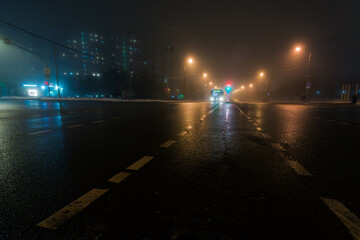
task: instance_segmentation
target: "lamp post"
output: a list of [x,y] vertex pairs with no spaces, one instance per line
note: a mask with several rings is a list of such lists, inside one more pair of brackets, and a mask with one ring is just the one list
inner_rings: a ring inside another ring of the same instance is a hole
[[[306,78],[305,93],[305,101],[308,101],[309,99],[309,90],[311,86],[310,82],[311,66],[312,56],[311,52],[309,52],[308,61],[308,66]],[[297,52],[299,52],[303,49],[299,46],[295,48],[296,53]]]
[[264,72],[262,72],[259,74],[261,78],[265,78],[266,84],[266,97],[268,98],[270,96],[269,87],[269,81],[267,77]]
[[[184,79],[183,83],[184,99],[186,95],[187,98],[187,91],[186,76],[186,66],[184,66]],[[187,61],[188,64],[192,64],[193,63],[193,59],[191,58],[190,57]]]

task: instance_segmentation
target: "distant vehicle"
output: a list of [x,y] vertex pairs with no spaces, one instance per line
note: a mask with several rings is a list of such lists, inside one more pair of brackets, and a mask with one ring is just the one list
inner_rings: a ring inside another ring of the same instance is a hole
[[212,89],[210,92],[210,101],[213,102],[223,102],[224,100],[224,91],[221,89]]

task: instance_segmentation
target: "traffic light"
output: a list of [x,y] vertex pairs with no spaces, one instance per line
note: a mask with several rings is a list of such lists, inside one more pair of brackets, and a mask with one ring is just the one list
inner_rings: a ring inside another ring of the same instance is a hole
[[231,84],[230,82],[227,82],[226,87],[225,89],[227,93],[230,93],[232,89]]

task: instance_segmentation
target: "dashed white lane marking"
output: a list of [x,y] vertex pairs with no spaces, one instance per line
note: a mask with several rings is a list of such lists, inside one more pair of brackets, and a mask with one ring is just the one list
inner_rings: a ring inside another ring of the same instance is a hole
[[127,170],[133,170],[137,171],[138,170],[154,158],[154,156],[145,156],[133,164],[131,166],[127,167]]
[[160,147],[165,148],[167,148],[174,144],[176,141],[174,140],[170,140],[166,142],[161,145],[160,146]]
[[120,117],[116,117],[109,119],[111,120],[115,120],[123,118],[119,116]]
[[103,120],[97,120],[99,121],[94,121],[90,123],[96,124],[99,123],[103,123],[105,121]]
[[190,124],[187,128],[189,130],[191,130],[193,128]]
[[117,174],[109,179],[107,180],[110,182],[119,184],[121,182],[129,176],[131,175],[131,173],[121,172]]
[[272,143],[271,145],[276,149],[280,151],[287,151],[278,143]]
[[269,134],[265,133],[262,133],[262,135],[264,138],[268,138],[268,139],[272,138]]
[[102,189],[94,188],[79,198],[62,209],[43,221],[38,224],[37,226],[49,229],[54,230],[58,229],[60,226],[70,219],[76,215],[93,202],[108,191],[108,189]]
[[178,134],[179,136],[183,136],[187,134],[187,131],[183,131]]
[[233,104],[240,112],[246,119],[250,120],[250,117],[245,114],[236,104]]
[[339,124],[350,125],[350,123],[344,122],[338,122],[341,123]]
[[35,133],[30,133],[27,135],[36,135],[50,132],[53,130],[46,130],[45,131],[33,132]]
[[335,120],[329,119],[325,119],[326,121],[331,122],[335,122]]
[[300,175],[307,176],[314,176],[304,168],[299,162],[291,160],[289,160],[287,161],[290,167],[293,168],[296,173]]
[[331,199],[320,197],[320,198],[330,209],[341,221],[346,227],[354,238],[354,239],[359,240],[360,240],[360,219],[339,201],[332,199]]
[[75,125],[68,126],[65,128],[74,128],[83,126],[83,124],[79,124]]

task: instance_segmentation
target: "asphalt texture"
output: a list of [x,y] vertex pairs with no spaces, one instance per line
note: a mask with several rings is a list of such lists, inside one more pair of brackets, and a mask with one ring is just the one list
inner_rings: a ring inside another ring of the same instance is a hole
[[[305,104],[235,103],[223,104],[203,102],[171,103],[152,102],[120,103],[68,101],[0,100],[0,239],[359,239],[360,193],[360,160],[359,156],[360,118],[360,107],[349,104]],[[53,229],[38,225],[93,189],[106,189],[104,194]],[[326,204],[324,199],[332,199],[346,208],[347,212],[340,217]],[[129,166],[145,156],[152,156],[136,170]],[[107,181],[120,172],[128,175],[119,183]]]

